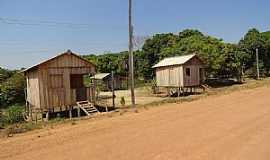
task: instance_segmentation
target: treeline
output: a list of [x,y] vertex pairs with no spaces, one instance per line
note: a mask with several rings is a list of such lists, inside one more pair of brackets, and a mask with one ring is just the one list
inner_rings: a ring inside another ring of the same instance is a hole
[[[198,54],[204,61],[207,69],[207,77],[233,77],[240,79],[242,75],[242,71],[252,75],[255,74],[255,50],[259,49],[260,69],[265,75],[269,75],[270,65],[270,32],[261,33],[256,29],[249,30],[237,44],[226,43],[221,39],[206,35],[197,30],[187,29],[177,34],[169,33],[161,34],[157,34],[145,41],[141,50],[135,51],[134,55],[135,59],[135,74],[137,78],[152,79],[154,75],[153,69],[151,67],[159,61],[166,57],[169,57],[183,55],[194,53]],[[109,72],[113,70],[118,74],[123,75],[127,75],[128,65],[128,52],[122,52],[118,53],[112,53],[100,55],[87,55],[83,57],[96,64],[98,72]]]

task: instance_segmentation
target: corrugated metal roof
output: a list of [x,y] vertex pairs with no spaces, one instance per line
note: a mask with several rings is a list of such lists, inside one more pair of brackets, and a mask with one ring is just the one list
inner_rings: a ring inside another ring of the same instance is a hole
[[109,73],[99,73],[91,77],[90,78],[92,79],[101,80],[105,78],[111,74]]
[[185,63],[195,56],[197,55],[195,54],[189,54],[191,55],[186,55],[182,56],[172,57],[166,58],[162,60],[158,63],[151,68],[155,68],[167,66],[177,65],[181,65]]

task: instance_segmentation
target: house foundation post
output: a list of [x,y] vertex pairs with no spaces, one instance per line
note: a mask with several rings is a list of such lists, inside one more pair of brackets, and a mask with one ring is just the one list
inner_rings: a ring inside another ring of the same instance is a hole
[[45,121],[49,121],[49,111],[47,111],[46,114]]
[[80,114],[80,107],[77,107],[77,111],[78,117],[79,119],[81,115]]
[[69,118],[72,119],[72,108],[73,107],[69,106]]

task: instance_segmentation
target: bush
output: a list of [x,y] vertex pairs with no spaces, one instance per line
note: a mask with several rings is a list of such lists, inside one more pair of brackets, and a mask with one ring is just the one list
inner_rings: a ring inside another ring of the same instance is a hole
[[24,110],[23,112],[23,107],[21,106],[13,106],[9,107],[6,111],[6,112],[4,116],[4,121],[8,124],[12,124],[22,122],[24,121],[23,114]]
[[25,86],[25,79],[22,73],[17,73],[13,75],[4,82],[0,84],[0,106],[7,106],[12,104],[23,103],[25,100],[24,90]]
[[0,130],[2,127],[3,129],[6,123],[6,117],[4,116],[2,111],[0,109]]

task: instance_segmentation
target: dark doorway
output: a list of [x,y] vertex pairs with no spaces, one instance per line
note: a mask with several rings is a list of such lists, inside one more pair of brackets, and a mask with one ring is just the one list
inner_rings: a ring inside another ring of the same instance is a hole
[[87,88],[76,88],[76,101],[86,101],[87,100],[86,89]]
[[71,89],[75,89],[76,91],[76,101],[86,101],[87,99],[86,89],[84,85],[83,75],[79,74],[72,74],[70,77],[70,81]]

